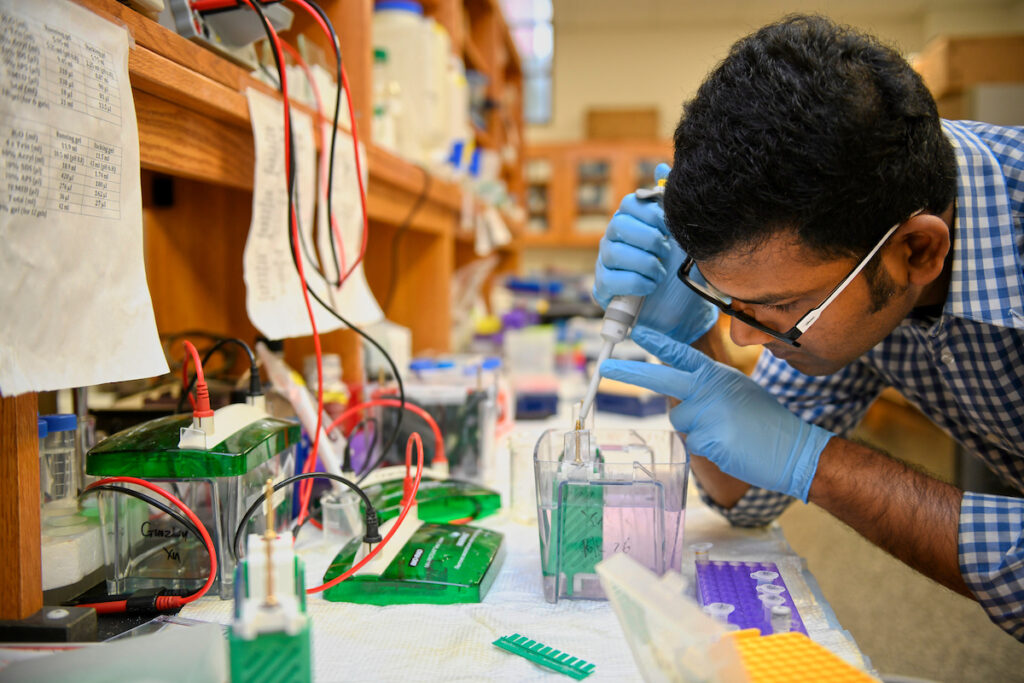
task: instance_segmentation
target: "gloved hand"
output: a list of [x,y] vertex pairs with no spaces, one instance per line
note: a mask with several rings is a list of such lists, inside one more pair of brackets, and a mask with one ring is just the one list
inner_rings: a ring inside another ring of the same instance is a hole
[[670,411],[670,420],[675,428],[684,434],[688,451],[708,458],[724,472],[750,484],[796,497],[806,502],[811,482],[816,472],[820,455],[833,433],[805,422],[784,407],[758,384],[737,370],[712,360],[693,348],[652,330],[638,327],[633,330],[633,340],[672,367],[631,361],[607,360],[601,366],[602,376],[640,386],[683,401]]
[[[669,233],[665,224],[664,211],[656,201],[638,199],[633,192],[624,198],[601,240],[595,275],[594,298],[605,309],[612,297],[620,295],[646,296],[637,323],[665,333],[677,341],[690,343],[702,336],[712,328],[718,316],[718,309],[695,294],[679,280],[676,274],[686,255]],[[659,164],[655,171],[655,181],[667,177],[670,170],[668,164]]]

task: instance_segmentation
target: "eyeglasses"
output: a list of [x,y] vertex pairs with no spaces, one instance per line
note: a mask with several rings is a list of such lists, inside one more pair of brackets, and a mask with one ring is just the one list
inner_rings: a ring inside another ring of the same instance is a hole
[[692,257],[687,256],[676,274],[682,282],[697,294],[717,307],[724,313],[765,334],[788,345],[799,347],[797,339],[814,324],[829,305],[835,300],[866,266],[897,229],[907,221],[924,212],[921,208],[906,219],[892,226],[872,249],[836,287],[832,289],[823,301],[804,315],[787,332],[780,332],[767,327],[749,315],[733,308],[731,302],[709,285],[698,282],[691,278],[690,274],[695,265]]

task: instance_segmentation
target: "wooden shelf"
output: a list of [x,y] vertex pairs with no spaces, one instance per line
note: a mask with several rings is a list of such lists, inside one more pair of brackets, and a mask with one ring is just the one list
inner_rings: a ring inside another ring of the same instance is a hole
[[475,124],[472,124],[472,126],[477,144],[477,146],[490,149],[496,149],[497,146],[493,136],[488,132]]
[[569,234],[549,233],[535,233],[525,232],[520,238],[520,244],[525,247],[572,248],[596,248],[599,244],[603,233],[573,233]]
[[486,66],[482,52],[471,40],[466,40],[463,50],[466,68],[482,72],[486,72]]
[[930,41],[915,59],[913,66],[921,75],[931,93],[937,100],[952,95],[959,94],[972,85],[980,83],[1003,83],[1024,81],[1024,34],[992,36],[940,36]]

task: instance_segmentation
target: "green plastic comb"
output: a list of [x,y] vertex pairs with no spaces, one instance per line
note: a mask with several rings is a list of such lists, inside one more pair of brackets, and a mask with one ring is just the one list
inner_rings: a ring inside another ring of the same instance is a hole
[[509,652],[523,657],[541,666],[569,676],[577,680],[581,680],[592,674],[597,667],[593,664],[515,633],[508,636],[504,636],[493,642],[494,645]]

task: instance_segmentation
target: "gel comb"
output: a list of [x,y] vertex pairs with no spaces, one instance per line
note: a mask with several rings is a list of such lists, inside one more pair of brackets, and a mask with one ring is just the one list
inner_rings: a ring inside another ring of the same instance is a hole
[[569,676],[577,680],[581,680],[592,674],[597,667],[593,664],[555,649],[516,633],[508,636],[504,636],[494,641],[494,645],[502,649],[525,658],[543,667]]

